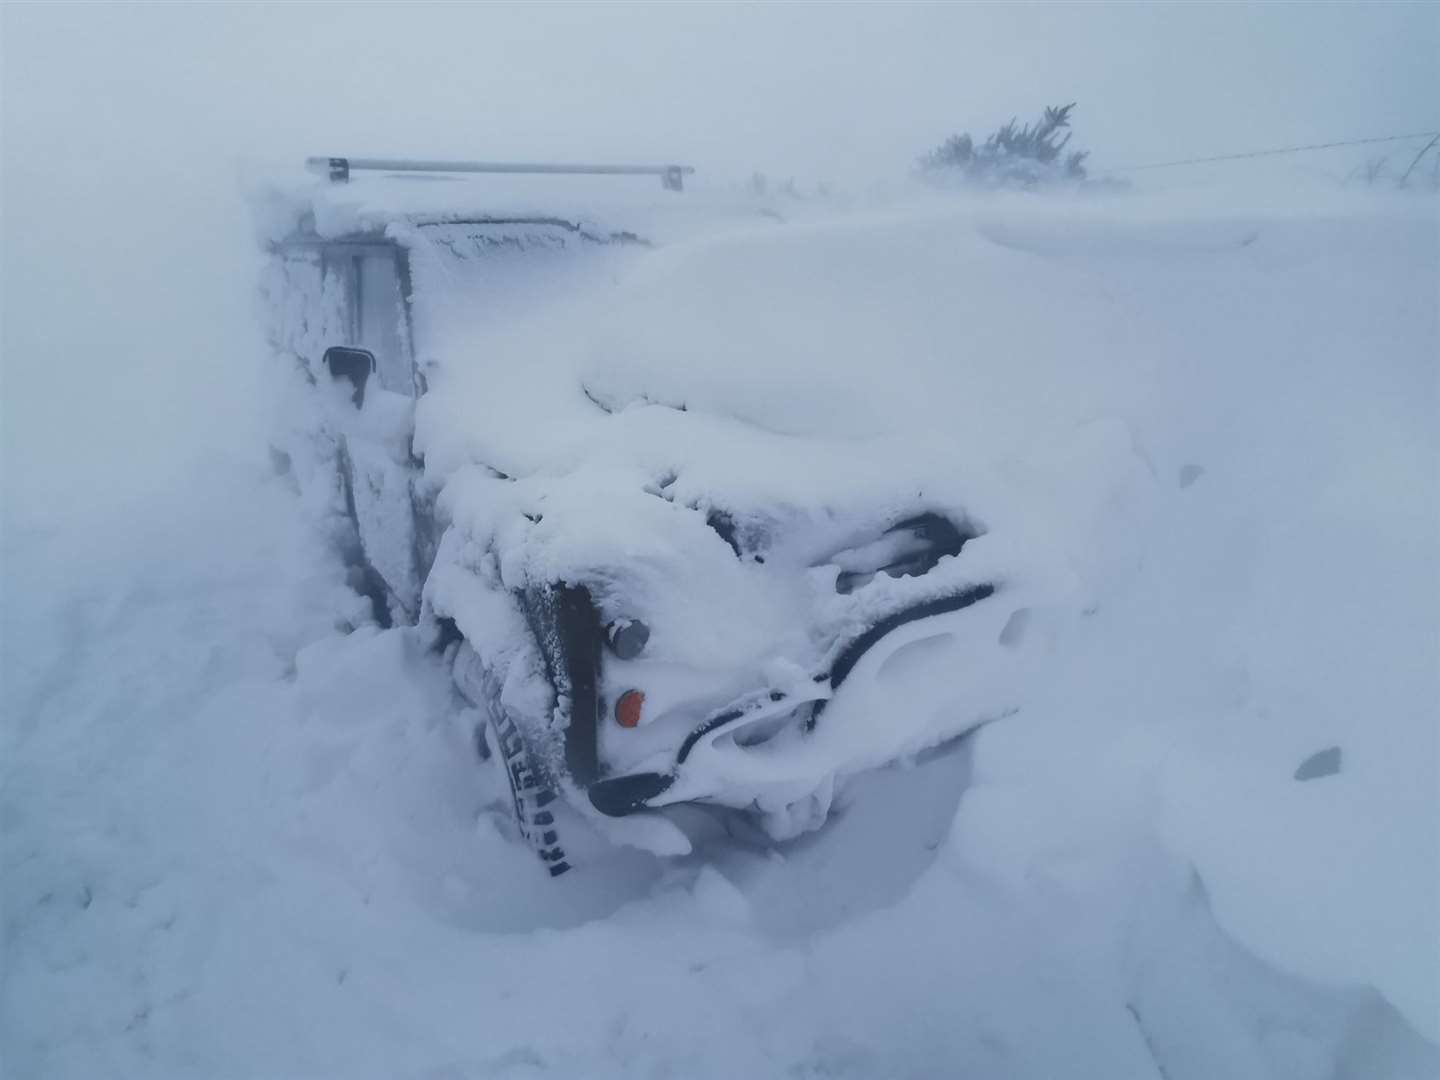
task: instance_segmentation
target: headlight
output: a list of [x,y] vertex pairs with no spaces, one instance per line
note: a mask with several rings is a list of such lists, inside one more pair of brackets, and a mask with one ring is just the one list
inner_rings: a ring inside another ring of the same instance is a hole
[[639,620],[622,618],[610,623],[606,631],[608,644],[614,654],[621,660],[630,660],[640,656],[648,642],[650,632],[647,626]]

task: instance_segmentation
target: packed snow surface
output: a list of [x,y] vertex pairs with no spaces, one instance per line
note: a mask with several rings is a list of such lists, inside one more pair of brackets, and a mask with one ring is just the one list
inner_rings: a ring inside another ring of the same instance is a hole
[[[1347,200],[1215,208],[1135,197],[1078,203],[944,203],[801,222],[750,221],[630,254],[555,306],[432,326],[435,395],[419,402],[416,435],[460,543],[504,528],[488,497],[503,469],[515,500],[543,492],[561,522],[655,479],[811,524],[829,508],[885,500],[890,477],[944,492],[985,526],[975,564],[1025,583],[1027,600],[985,628],[994,654],[1027,657],[1011,711],[969,735],[848,780],[824,829],[786,843],[704,829],[684,859],[597,846],[580,870],[552,881],[510,828],[502,778],[474,759],[471,712],[413,630],[380,630],[286,482],[249,463],[208,462],[187,487],[138,499],[123,513],[39,517],[12,506],[4,528],[3,959],[0,1032],[4,1076],[464,1077],[609,1076],[1351,1078],[1440,1076],[1439,510],[1436,364],[1440,244],[1432,205]],[[886,660],[885,697],[862,702],[877,724],[949,716],[992,666],[960,635],[911,642]],[[635,530],[608,526],[579,542],[564,528],[523,551],[559,567],[637,552]],[[675,608],[745,599],[747,583],[694,573]],[[756,622],[784,634],[785,611],[756,594]]]

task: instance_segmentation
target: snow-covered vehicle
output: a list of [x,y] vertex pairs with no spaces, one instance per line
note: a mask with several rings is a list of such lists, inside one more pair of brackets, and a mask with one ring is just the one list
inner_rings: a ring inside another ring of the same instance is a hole
[[[811,366],[810,348],[825,346],[828,300],[750,295],[717,285],[712,265],[750,257],[713,237],[738,233],[763,250],[783,228],[755,208],[657,192],[596,195],[593,179],[530,178],[512,195],[494,179],[425,184],[395,176],[352,181],[331,162],[331,180],[285,188],[265,204],[269,259],[264,288],[280,396],[276,459],[329,520],[381,623],[414,623],[452,662],[456,686],[474,706],[481,755],[498,757],[508,774],[519,829],[554,876],[574,862],[566,832],[581,817],[605,837],[664,852],[686,849],[670,808],[699,804],[750,814],[777,839],[820,825],[843,778],[955,737],[1008,709],[1008,673],[1026,615],[952,461],[917,436],[852,429],[833,386],[847,374]],[[727,325],[763,334],[728,349]],[[682,171],[657,169],[674,188]]]

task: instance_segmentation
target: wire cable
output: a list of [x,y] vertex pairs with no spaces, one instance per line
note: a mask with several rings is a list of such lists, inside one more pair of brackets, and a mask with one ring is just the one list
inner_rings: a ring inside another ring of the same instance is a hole
[[1314,150],[1401,141],[1440,136],[1440,131],[1424,131],[1414,133],[1338,141],[1281,148],[1211,156],[1098,170],[1102,174],[1109,173],[1141,171],[1205,163],[1281,155]]

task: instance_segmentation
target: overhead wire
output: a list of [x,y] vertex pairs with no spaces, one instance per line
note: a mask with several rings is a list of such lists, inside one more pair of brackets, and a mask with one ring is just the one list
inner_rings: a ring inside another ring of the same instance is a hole
[[1100,174],[1141,171],[1190,165],[1289,154],[1314,150],[1402,141],[1440,136],[1440,131],[1424,131],[1413,133],[1371,137],[1227,154],[1209,156],[1096,170]]

